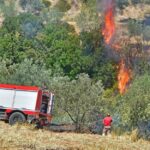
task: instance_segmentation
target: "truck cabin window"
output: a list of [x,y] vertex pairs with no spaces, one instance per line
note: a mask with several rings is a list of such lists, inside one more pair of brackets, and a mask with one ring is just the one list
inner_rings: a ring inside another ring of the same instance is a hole
[[49,97],[45,95],[43,95],[42,98],[41,110],[39,110],[43,113],[47,113],[48,104],[49,100]]

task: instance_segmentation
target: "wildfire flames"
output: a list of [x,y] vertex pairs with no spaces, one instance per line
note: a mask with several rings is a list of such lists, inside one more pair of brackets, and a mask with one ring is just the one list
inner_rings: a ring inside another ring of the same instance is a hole
[[[116,25],[115,27],[114,11],[114,6],[115,0],[107,0],[107,1],[106,10],[105,8],[104,15],[104,26],[102,30],[102,35],[103,33],[104,39],[106,44],[111,46],[113,48],[119,47],[119,50],[121,46],[117,44],[116,46],[114,43],[111,43],[113,37],[115,33]],[[118,87],[120,94],[123,94],[126,90],[127,85],[130,80],[130,72],[128,68],[125,63],[125,61],[122,57],[119,64],[118,78]],[[116,50],[119,52],[117,48]],[[106,1],[106,0],[103,0],[105,1]]]
[[112,38],[115,32],[115,25],[114,16],[114,12],[113,1],[111,0],[109,5],[108,6],[105,11],[104,18],[104,23],[105,23],[103,28],[102,33],[104,37],[104,39],[106,43],[106,44],[110,44]]
[[120,62],[119,66],[118,81],[118,88],[121,94],[122,94],[126,91],[126,87],[128,83],[130,80],[130,73],[129,68],[128,70],[125,64],[125,61],[122,59]]

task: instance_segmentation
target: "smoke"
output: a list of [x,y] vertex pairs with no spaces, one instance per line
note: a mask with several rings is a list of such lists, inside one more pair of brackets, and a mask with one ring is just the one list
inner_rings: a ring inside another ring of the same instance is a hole
[[102,0],[103,11],[107,11],[109,9],[114,9],[115,7],[115,0]]
[[96,1],[97,9],[100,13],[103,13],[107,10],[111,8],[113,8],[114,11],[115,9],[115,5],[116,7],[115,0],[98,0]]

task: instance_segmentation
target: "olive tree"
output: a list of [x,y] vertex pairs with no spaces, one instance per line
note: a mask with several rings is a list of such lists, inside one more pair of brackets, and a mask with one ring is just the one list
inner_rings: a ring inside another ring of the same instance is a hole
[[136,78],[131,85],[131,86],[126,94],[121,98],[120,102],[121,106],[122,118],[123,122],[129,126],[130,128],[134,128],[139,127],[137,126],[141,124],[140,123],[145,121],[148,122],[150,117],[150,94],[149,96],[150,90],[150,79],[148,74],[146,74]]
[[96,83],[92,82],[92,81],[87,74],[81,74],[77,76],[77,78],[71,81],[70,80],[69,78],[65,77],[57,77],[53,78],[50,85],[50,89],[53,89],[54,92],[56,97],[55,102],[55,109],[57,106],[57,110],[61,110],[60,109],[67,113],[67,114],[75,125],[77,131],[81,131],[82,127],[83,127],[89,123],[90,123],[91,119],[90,121],[91,112],[92,113],[96,111],[100,111],[101,107],[101,100],[103,91],[103,87],[101,81],[97,81]]
[[45,65],[40,62],[35,62],[31,59],[25,59],[24,61],[19,64],[14,64],[10,67],[13,67],[12,73],[7,80],[8,83],[18,84],[27,85],[31,85],[42,86],[43,84],[44,83],[49,84],[51,77],[51,71],[50,69],[46,69]]
[[5,59],[5,60],[0,57],[0,62],[1,60],[0,67],[0,83],[7,83],[7,81],[11,73],[11,69],[12,71],[13,69],[12,65],[10,68],[9,64],[10,65],[11,62],[12,64],[11,60]]

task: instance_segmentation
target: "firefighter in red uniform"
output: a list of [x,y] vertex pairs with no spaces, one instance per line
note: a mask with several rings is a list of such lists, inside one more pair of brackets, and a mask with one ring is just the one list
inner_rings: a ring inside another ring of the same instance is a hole
[[103,135],[107,135],[110,134],[111,130],[112,116],[111,118],[110,114],[106,114],[108,115],[103,119],[103,124],[104,126],[103,131]]

